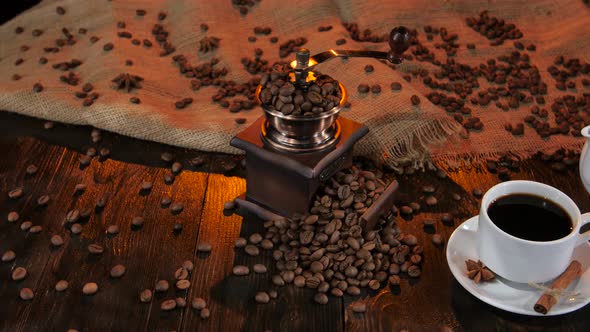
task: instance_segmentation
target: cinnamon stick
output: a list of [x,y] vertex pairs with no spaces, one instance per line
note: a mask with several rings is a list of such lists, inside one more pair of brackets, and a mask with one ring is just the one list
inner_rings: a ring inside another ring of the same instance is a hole
[[546,291],[538,300],[534,306],[534,310],[539,313],[543,314],[547,314],[552,307],[558,302],[558,297],[555,292],[561,291],[565,289],[576,279],[581,276],[582,270],[580,262],[573,260],[570,264],[566,270],[557,278],[554,281],[551,285],[550,290]]

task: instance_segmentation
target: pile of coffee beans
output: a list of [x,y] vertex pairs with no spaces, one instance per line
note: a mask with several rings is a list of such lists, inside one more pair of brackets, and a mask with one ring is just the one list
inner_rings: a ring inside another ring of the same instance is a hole
[[[272,283],[279,287],[291,284],[316,290],[314,301],[320,304],[326,304],[329,300],[328,294],[341,298],[345,293],[357,297],[363,288],[378,289],[388,284],[397,287],[400,283],[400,275],[404,274],[412,278],[420,277],[423,247],[418,244],[416,236],[402,232],[396,222],[396,217],[391,210],[382,217],[374,230],[364,231],[360,216],[377,200],[390,182],[379,169],[363,169],[362,163],[338,172],[318,190],[313,206],[308,214],[287,219],[278,219],[265,222],[265,232],[252,234],[248,239],[238,238],[235,243],[236,248],[243,248],[248,255],[259,256],[260,249],[272,251],[278,273],[272,276]],[[265,292],[257,294],[255,300],[259,303],[268,303],[272,297]],[[235,266],[234,274],[242,275],[250,273],[247,266]],[[255,266],[254,271],[261,274],[267,270],[265,266]]]
[[320,74],[316,72],[317,78],[307,86],[305,90],[298,88],[289,80],[289,71],[274,71],[270,73],[263,75],[260,81],[262,88],[259,98],[264,106],[271,110],[278,111],[285,115],[302,116],[314,116],[330,110],[339,105],[342,95],[338,82],[329,76]]
[[487,10],[480,12],[479,17],[468,17],[466,20],[467,25],[480,34],[492,41],[490,45],[494,46],[501,45],[506,39],[519,39],[523,37],[523,33],[512,23],[508,23],[503,19],[492,16],[490,16]]

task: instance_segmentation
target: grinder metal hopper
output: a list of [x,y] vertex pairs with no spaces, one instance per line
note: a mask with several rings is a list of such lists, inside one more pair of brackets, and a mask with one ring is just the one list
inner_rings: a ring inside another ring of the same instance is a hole
[[[339,103],[327,111],[309,116],[287,115],[261,102],[264,115],[246,129],[233,138],[229,144],[246,152],[247,184],[247,192],[235,200],[239,213],[250,212],[264,219],[276,218],[280,216],[290,217],[296,214],[305,214],[309,209],[314,196],[321,183],[327,180],[338,171],[352,165],[352,151],[354,144],[367,134],[368,128],[362,124],[338,116],[347,99],[346,89],[339,83],[341,95]],[[403,27],[396,27],[391,31],[389,41],[389,52],[369,51],[331,50],[311,56],[309,50],[301,49],[296,54],[296,59],[291,64],[290,80],[296,88],[305,91],[316,78],[312,69],[324,62],[337,57],[364,57],[382,59],[398,64],[402,62],[402,54],[409,46],[412,38],[409,30]],[[392,205],[393,194],[397,188],[395,180],[363,216],[368,227],[372,226],[383,210]],[[257,97],[260,103],[261,84],[257,91]]]

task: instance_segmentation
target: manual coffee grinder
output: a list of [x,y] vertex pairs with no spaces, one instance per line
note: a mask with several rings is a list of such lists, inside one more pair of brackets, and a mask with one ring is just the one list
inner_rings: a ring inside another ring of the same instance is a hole
[[[265,220],[273,219],[280,216],[291,217],[296,214],[305,214],[309,209],[315,194],[321,183],[327,180],[340,170],[352,166],[352,151],[355,144],[369,132],[365,125],[338,115],[346,102],[347,94],[343,85],[339,84],[342,94],[339,104],[327,111],[313,116],[303,116],[285,115],[264,105],[260,99],[261,85],[257,91],[256,96],[265,114],[231,140],[230,145],[245,151],[247,174],[247,192],[234,200],[239,214],[251,213]],[[395,27],[389,35],[389,51],[330,50],[311,56],[308,49],[300,49],[296,54],[296,58],[291,64],[290,79],[297,89],[305,90],[310,81],[316,79],[313,70],[319,64],[335,58],[363,57],[367,58],[384,59],[397,65],[402,62],[402,54],[411,44],[411,34],[406,27]],[[374,224],[381,213],[393,203],[393,194],[397,188],[395,180],[364,215],[369,228]]]

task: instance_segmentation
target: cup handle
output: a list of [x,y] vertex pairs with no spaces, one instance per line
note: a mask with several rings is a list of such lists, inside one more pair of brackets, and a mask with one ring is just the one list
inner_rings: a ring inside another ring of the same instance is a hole
[[[590,240],[590,229],[586,231],[586,232],[578,234],[578,238],[577,241],[576,246],[583,244]],[[585,225],[590,224],[590,213],[585,213],[581,215],[581,224],[580,228],[584,227]]]

